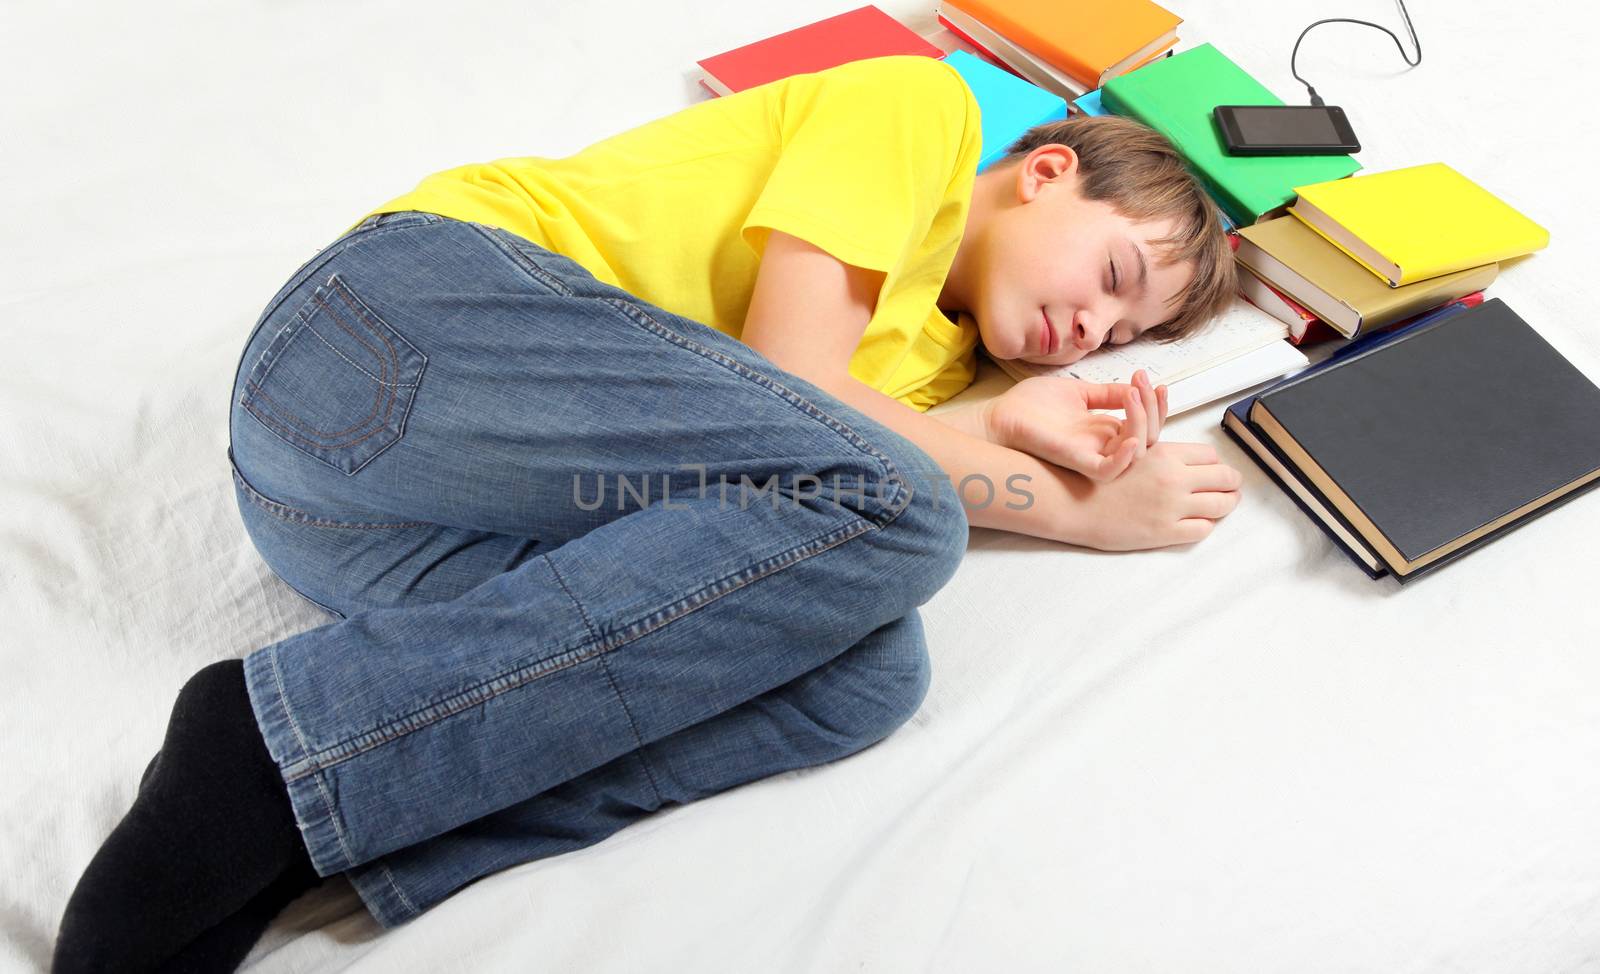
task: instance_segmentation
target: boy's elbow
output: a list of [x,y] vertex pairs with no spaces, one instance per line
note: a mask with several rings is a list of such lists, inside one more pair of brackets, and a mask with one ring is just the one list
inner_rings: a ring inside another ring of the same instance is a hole
[[775,361],[774,363],[787,372],[800,378],[838,398],[845,399],[847,394],[866,387],[849,373],[848,366],[828,361],[790,361],[788,362]]
[[[778,368],[805,381],[847,404],[861,409],[865,398],[888,399],[850,373],[848,362],[840,363],[818,358],[809,358],[800,354],[780,357],[767,356]],[[911,412],[910,407],[903,407]]]

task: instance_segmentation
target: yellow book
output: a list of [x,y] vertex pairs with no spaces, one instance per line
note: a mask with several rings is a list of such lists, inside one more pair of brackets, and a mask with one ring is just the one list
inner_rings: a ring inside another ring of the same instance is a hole
[[1394,288],[1522,255],[1544,248],[1549,242],[1548,231],[1443,162],[1423,165],[1295,187],[1298,198],[1288,211]]

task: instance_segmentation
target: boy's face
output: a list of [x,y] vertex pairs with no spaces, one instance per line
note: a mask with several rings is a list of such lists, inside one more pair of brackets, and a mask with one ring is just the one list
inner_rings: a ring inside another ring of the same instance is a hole
[[1042,146],[1011,166],[982,174],[979,181],[993,178],[993,208],[984,223],[975,253],[967,304],[979,327],[985,347],[996,357],[1053,365],[1072,363],[1105,344],[1125,344],[1171,316],[1174,306],[1166,303],[1187,287],[1193,275],[1192,263],[1159,265],[1151,242],[1175,231],[1171,218],[1138,224],[1103,202],[1085,200],[1079,193],[1076,155],[1064,145]]

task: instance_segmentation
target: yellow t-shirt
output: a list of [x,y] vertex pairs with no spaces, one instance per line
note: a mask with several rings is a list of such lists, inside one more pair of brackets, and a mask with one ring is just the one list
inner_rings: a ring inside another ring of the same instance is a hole
[[611,137],[564,158],[518,157],[456,167],[427,177],[413,190],[362,216],[414,209],[501,228],[575,260],[598,279],[675,313],[739,338],[769,231],[775,229],[800,237],[847,263],[886,273],[874,314],[848,367],[852,376],[919,411],[952,397],[973,381],[979,333],[968,315],[953,323],[936,306],[966,222],[981,143],[979,105],[955,69],[932,57],[894,56],[853,62],[817,73],[798,75],[694,106]]

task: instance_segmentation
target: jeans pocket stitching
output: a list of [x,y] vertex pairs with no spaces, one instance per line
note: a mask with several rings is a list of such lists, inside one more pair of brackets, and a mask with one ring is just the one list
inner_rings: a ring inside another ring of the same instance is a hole
[[[426,354],[373,312],[350,288],[337,271],[307,299],[294,316],[270,342],[247,379],[238,403],[269,431],[318,461],[353,476],[401,438],[428,361]],[[371,412],[343,430],[328,430],[303,418],[269,395],[264,387],[303,332],[308,332],[344,363],[377,384]],[[354,362],[312,326],[313,313],[322,313],[374,357],[382,375],[376,375]],[[347,450],[383,432],[391,438],[349,471],[318,451]],[[349,312],[343,314],[327,297],[334,294]],[[408,376],[412,381],[397,381]]]
[[[378,426],[349,441],[317,444],[308,437],[301,437],[310,445],[326,449],[347,448],[386,430],[400,388],[416,388],[426,364],[426,356],[396,332],[393,336],[423,360],[417,371],[417,381],[401,383],[384,380],[354,362],[318,332],[302,309],[297,315],[299,331],[287,338],[274,361],[259,379],[246,378],[251,400],[258,397],[274,406],[283,419],[291,420],[307,433],[329,438],[350,435],[371,425],[382,403],[383,416],[378,419]],[[380,393],[374,404],[372,413],[343,430],[335,431],[322,430],[297,416],[266,393],[263,388],[276,364],[302,331],[310,333],[340,359],[379,385]],[[308,301],[320,308],[355,341],[370,352],[382,365],[381,371],[386,375],[400,372],[399,354],[391,340],[369,318],[370,310],[353,295],[336,272],[323,287],[318,288]],[[324,298],[324,287],[336,294],[356,315],[369,334],[384,345],[384,353],[365,343]],[[252,412],[256,412],[247,401],[240,403]],[[279,419],[287,434],[293,432]]]
[[374,375],[369,371],[349,358],[307,322],[302,326],[331,351],[353,368],[370,378],[381,386],[394,389],[415,387],[418,383],[400,383],[388,381]]
[[261,400],[273,406],[283,418],[295,422],[304,432],[323,437],[345,436],[370,425],[371,416],[341,431],[325,431],[317,429],[285,408],[251,380],[247,380],[250,402],[240,402],[257,418],[271,427],[275,422],[280,435],[296,437],[310,447],[324,449],[336,449],[354,446],[379,433],[388,430],[386,417],[377,426],[352,439],[340,442],[318,442],[273,417],[260,415],[252,404],[257,400]]

